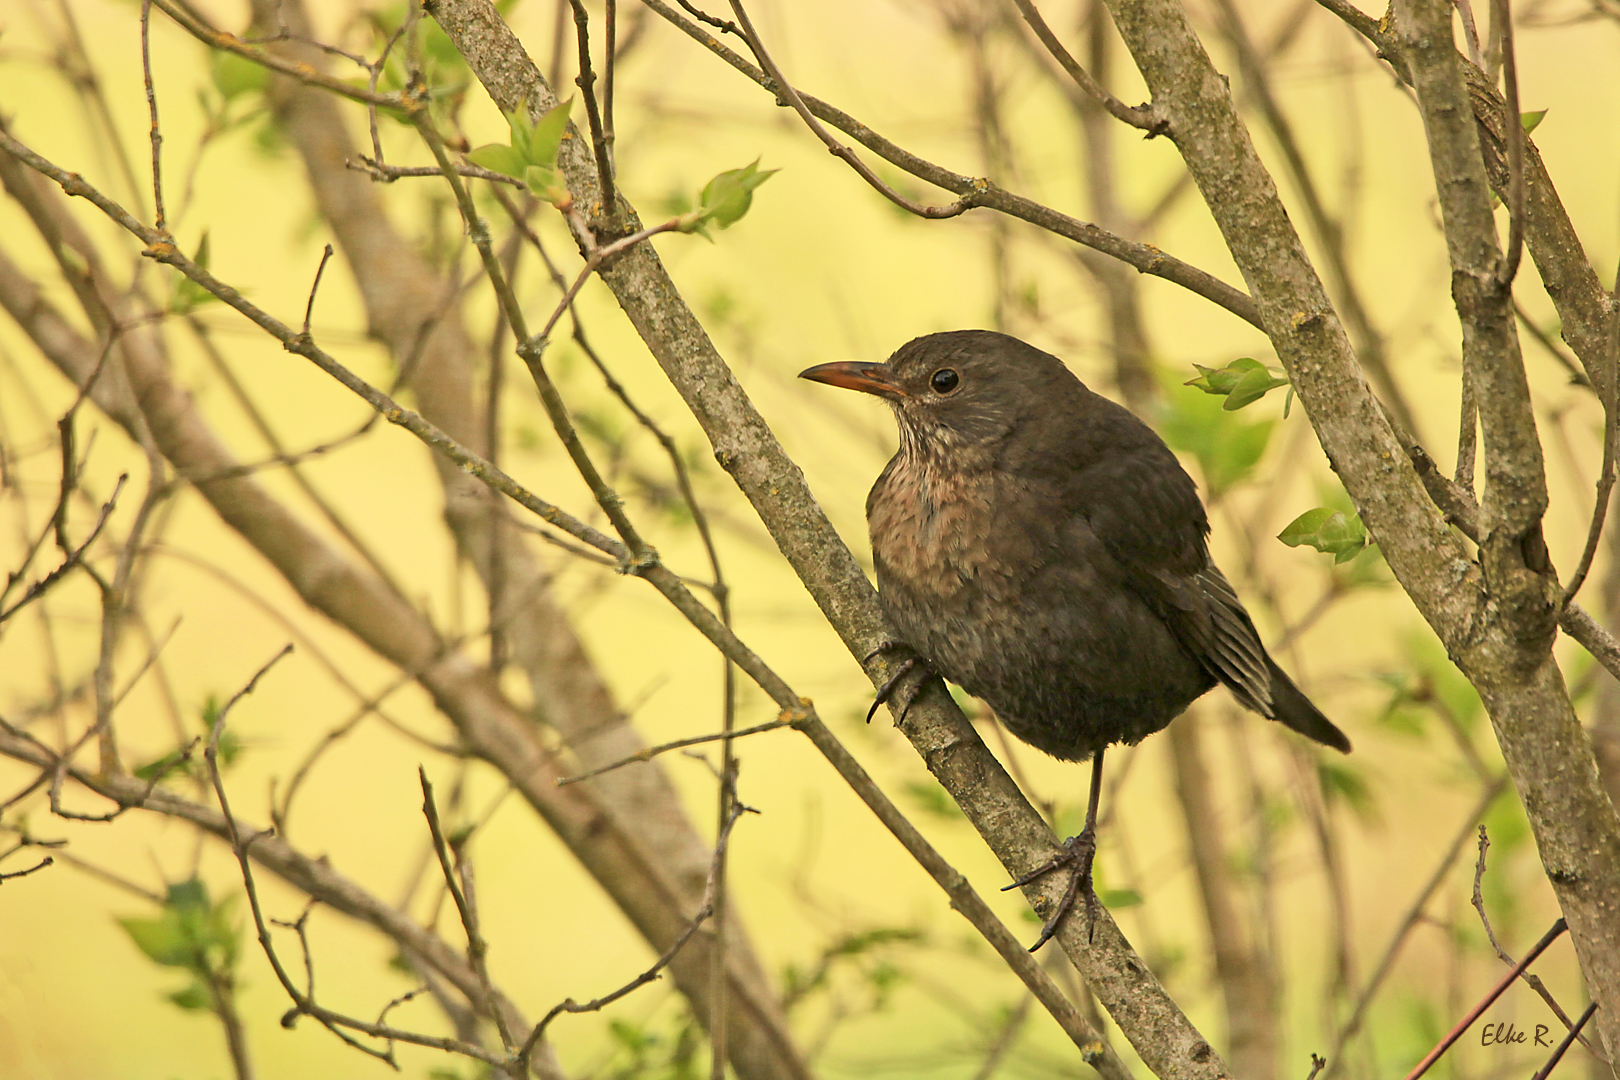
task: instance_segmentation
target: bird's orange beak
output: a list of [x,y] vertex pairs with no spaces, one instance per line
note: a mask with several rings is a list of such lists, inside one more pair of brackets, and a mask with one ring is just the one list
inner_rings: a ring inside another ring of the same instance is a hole
[[816,365],[799,373],[800,378],[823,383],[837,387],[856,390],[892,400],[898,400],[907,396],[887,365],[862,361],[847,361]]

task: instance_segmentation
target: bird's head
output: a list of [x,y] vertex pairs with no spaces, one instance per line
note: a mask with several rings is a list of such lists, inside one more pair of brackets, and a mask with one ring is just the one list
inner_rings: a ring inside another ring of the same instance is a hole
[[1058,359],[1010,336],[994,332],[973,330],[939,333],[917,338],[898,349],[885,363],[851,361],[822,364],[799,373],[801,378],[872,394],[886,400],[895,412],[904,453],[964,453],[975,448],[992,452],[1018,428],[1032,426],[1031,419],[1063,408],[1082,387]]

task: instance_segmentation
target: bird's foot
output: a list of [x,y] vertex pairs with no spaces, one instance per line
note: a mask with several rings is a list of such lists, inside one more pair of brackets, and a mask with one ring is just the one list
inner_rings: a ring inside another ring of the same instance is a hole
[[1089,942],[1093,934],[1097,915],[1097,899],[1092,880],[1092,872],[1096,849],[1095,827],[1090,824],[1079,834],[1065,841],[1061,852],[1045,863],[1024,874],[1001,891],[1007,891],[1024,886],[1051,871],[1064,866],[1073,866],[1069,883],[1061,900],[1043,926],[1040,935],[1028,951],[1035,952],[1054,936],[1066,915],[1071,911],[1077,898],[1083,896],[1087,917],[1087,938]]
[[[893,698],[901,682],[914,670],[921,668],[924,674],[902,699],[896,717],[896,724],[902,724],[908,711],[928,679],[935,674],[924,659],[912,654],[896,670],[878,689],[866,716],[866,723],[870,723],[878,708]],[[885,642],[867,655],[864,660],[868,661],[881,653],[904,647],[900,642]]]

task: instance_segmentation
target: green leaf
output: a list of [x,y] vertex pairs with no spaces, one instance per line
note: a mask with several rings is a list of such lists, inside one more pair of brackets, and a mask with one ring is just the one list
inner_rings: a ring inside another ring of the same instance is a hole
[[268,83],[268,73],[264,66],[230,51],[216,49],[209,52],[210,76],[214,87],[227,102],[246,94],[263,92]]
[[939,818],[959,820],[963,817],[962,811],[937,782],[920,780],[909,782],[905,785],[905,791],[918,806],[922,810]]
[[[1288,378],[1277,375],[1253,358],[1245,357],[1234,360],[1223,368],[1209,368],[1202,365],[1194,364],[1200,375],[1188,381],[1184,385],[1194,386],[1208,394],[1226,398],[1223,408],[1228,411],[1234,411],[1254,402],[1273,389],[1290,385]],[[1285,402],[1285,416],[1288,407]]]
[[758,171],[759,158],[753,162],[739,169],[728,170],[716,175],[704,188],[700,194],[700,204],[714,223],[722,229],[730,227],[743,217],[751,206],[752,192],[778,170]]
[[1317,763],[1318,774],[1325,800],[1330,803],[1337,801],[1343,802],[1362,820],[1372,822],[1377,821],[1377,808],[1366,782],[1360,772],[1350,765],[1323,757]]
[[167,999],[182,1009],[192,1011],[210,1009],[213,1003],[205,986],[198,982],[194,982],[185,988],[166,995]]
[[1195,386],[1212,395],[1223,396],[1230,393],[1240,379],[1254,370],[1265,370],[1263,366],[1253,359],[1245,357],[1237,359],[1222,368],[1209,368],[1196,363],[1192,365],[1201,373],[1199,377],[1187,381],[1184,385]]
[[678,230],[684,232],[699,232],[707,236],[707,226],[712,223],[722,229],[728,228],[742,218],[750,208],[754,190],[779,170],[758,171],[759,158],[742,168],[723,171],[711,179],[701,191],[697,207],[678,218]]
[[522,154],[510,145],[496,144],[487,144],[468,152],[465,156],[468,161],[480,167],[514,178],[521,178],[527,165],[526,161]]
[[1223,406],[1225,411],[1234,411],[1258,400],[1271,390],[1278,387],[1291,385],[1287,379],[1274,376],[1271,372],[1263,367],[1258,367],[1249,371],[1240,378],[1227,396]]
[[1355,557],[1368,544],[1365,530],[1358,516],[1327,507],[1318,507],[1299,516],[1278,534],[1278,539],[1292,548],[1305,545],[1322,552],[1334,555],[1336,564],[1346,562]]
[[[187,276],[181,275],[176,282],[169,306],[171,312],[178,314],[187,314],[203,304],[219,300],[216,296]],[[211,254],[209,233],[205,230],[202,235],[192,260],[201,268],[205,270],[209,269]]]
[[559,103],[542,115],[538,121],[531,122],[527,100],[520,103],[515,109],[504,114],[508,122],[511,135],[510,145],[530,165],[552,168],[566,130],[572,102],[571,98]]
[[165,776],[176,767],[185,757],[183,751],[176,750],[135,769],[134,774],[138,779],[150,781],[157,777]]
[[[230,767],[238,757],[242,749],[242,742],[234,732],[228,728],[221,733],[217,746],[217,759],[222,770]],[[200,711],[200,724],[202,737],[205,741],[211,736],[213,728],[218,720],[221,704],[220,699],[211,693],[205,700]]]
[[566,208],[572,202],[572,196],[555,170],[547,166],[530,165],[523,171],[522,178],[526,186],[536,195],[560,209]]
[[530,132],[527,155],[531,164],[548,167],[554,167],[562,139],[565,137],[572,103],[572,97],[561,102],[545,113],[534,125]]
[[1211,498],[1217,498],[1248,477],[1263,455],[1274,425],[1272,420],[1246,422],[1225,412],[1221,404],[1201,395],[1173,392],[1166,398],[1166,407],[1159,417],[1158,432],[1172,448],[1196,458]]
[[190,966],[195,958],[195,954],[178,919],[166,911],[164,916],[154,919],[125,918],[117,920],[140,951],[155,963],[165,966]]
[[1526,135],[1534,131],[1541,123],[1549,110],[1544,109],[1536,111],[1522,112],[1520,116],[1521,125]]
[[170,884],[167,891],[166,906],[183,912],[192,911],[206,912],[210,906],[205,884],[199,879],[194,878]]
[[878,927],[872,929],[850,933],[836,940],[823,954],[825,958],[860,956],[882,946],[893,944],[919,944],[926,941],[925,934],[920,930],[908,927]]
[[1098,891],[1097,898],[1107,909],[1114,910],[1138,906],[1143,903],[1143,897],[1137,890],[1129,888],[1107,889]]

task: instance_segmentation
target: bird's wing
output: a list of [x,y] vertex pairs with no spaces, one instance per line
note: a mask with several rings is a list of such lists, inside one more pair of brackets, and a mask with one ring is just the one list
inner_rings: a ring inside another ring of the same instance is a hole
[[1164,444],[1155,437],[1095,459],[1071,474],[1066,509],[1081,518],[1125,571],[1127,583],[1146,600],[1180,641],[1216,679],[1229,687],[1244,705],[1269,718],[1274,715],[1268,659],[1255,626],[1226,578],[1210,559],[1206,541],[1209,523],[1193,482]]
[[1271,688],[1272,680],[1266,654],[1257,631],[1224,575],[1212,562],[1207,562],[1203,569],[1190,578],[1157,570],[1153,576],[1159,597],[1170,602],[1156,605],[1169,628],[1215,677],[1233,692],[1242,704],[1267,718],[1274,715]]

